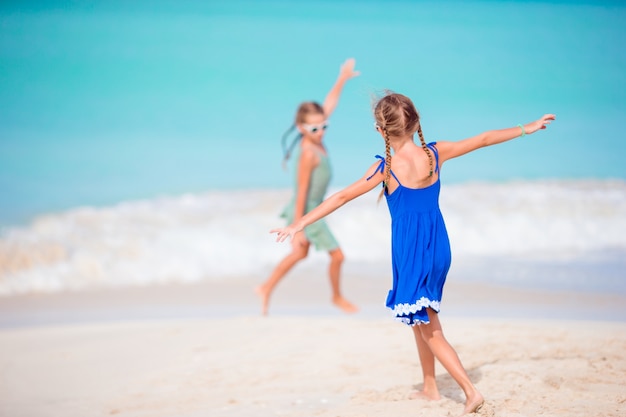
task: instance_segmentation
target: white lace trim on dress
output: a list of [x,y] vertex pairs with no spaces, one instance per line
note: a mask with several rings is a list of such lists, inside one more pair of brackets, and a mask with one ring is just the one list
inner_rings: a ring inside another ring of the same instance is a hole
[[426,320],[416,320],[412,321],[407,317],[397,317],[396,315],[395,320],[402,323],[403,323],[407,325],[414,326],[422,324],[429,324],[430,322]]
[[405,316],[409,314],[413,314],[420,310],[428,307],[433,309],[434,311],[439,312],[440,310],[440,302],[435,300],[432,301],[425,297],[423,297],[412,304],[406,303],[396,304],[393,309],[393,313],[397,316],[399,320],[408,322],[409,318],[403,318],[400,316]]

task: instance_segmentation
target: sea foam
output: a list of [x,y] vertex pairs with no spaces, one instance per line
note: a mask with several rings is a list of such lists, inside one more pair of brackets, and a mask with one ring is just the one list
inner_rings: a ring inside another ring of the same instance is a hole
[[[289,250],[289,243],[277,244],[268,230],[285,224],[278,214],[291,197],[289,190],[251,190],[247,191],[218,191],[139,201],[130,201],[103,208],[85,207],[39,217],[27,226],[6,228],[0,237],[0,295],[7,296],[21,293],[63,291],[115,286],[148,285],[173,282],[216,281],[241,277],[257,276],[264,277]],[[453,257],[464,259],[481,258],[514,259],[517,263],[559,259],[565,262],[604,253],[622,259],[626,253],[626,181],[546,181],[527,182],[444,184],[441,195],[441,207],[451,239]],[[328,222],[342,247],[350,264],[388,264],[390,260],[390,218],[384,200],[377,204],[377,191],[356,199],[328,217]],[[316,262],[328,255],[312,250],[308,262]]]

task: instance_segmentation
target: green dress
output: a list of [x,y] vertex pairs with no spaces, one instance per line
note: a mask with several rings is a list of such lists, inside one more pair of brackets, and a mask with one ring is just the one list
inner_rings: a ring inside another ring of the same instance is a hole
[[[328,156],[318,151],[320,161],[318,165],[311,174],[306,202],[305,213],[309,212],[323,201],[332,175],[330,163]],[[315,246],[317,250],[331,251],[338,248],[339,244],[331,232],[325,220],[321,219],[316,222],[306,227],[304,231],[308,241]],[[297,190],[298,162],[294,166],[294,194],[290,202],[284,209],[280,216],[287,219],[288,224],[293,223]],[[301,148],[299,146],[293,156],[294,161],[300,161]]]

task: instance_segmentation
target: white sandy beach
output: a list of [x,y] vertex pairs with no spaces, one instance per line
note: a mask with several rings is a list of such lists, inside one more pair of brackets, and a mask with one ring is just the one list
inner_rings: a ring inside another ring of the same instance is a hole
[[[389,318],[383,304],[387,282],[346,280],[345,293],[361,306],[361,312],[347,317],[327,304],[328,284],[307,271],[289,278],[278,288],[269,318],[259,316],[252,280],[240,280],[227,283],[187,285],[12,297],[0,299],[0,312],[3,318],[0,334],[0,416],[14,417],[163,416],[318,416],[322,417],[407,416],[456,416],[463,410],[462,392],[440,366],[438,370],[442,401],[430,402],[406,399],[419,384],[421,373],[411,330]],[[626,416],[626,325],[624,296],[554,293],[449,283],[441,319],[447,336],[487,401],[479,416]],[[600,311],[592,320],[582,319],[584,310]],[[559,312],[570,319],[553,319],[551,311]]]

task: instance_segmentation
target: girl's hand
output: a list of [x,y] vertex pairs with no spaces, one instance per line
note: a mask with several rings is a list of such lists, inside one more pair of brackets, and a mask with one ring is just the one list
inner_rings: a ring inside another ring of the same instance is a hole
[[353,58],[349,58],[341,65],[340,70],[340,77],[346,80],[357,76],[360,75],[360,72],[354,70],[355,64],[355,59]]
[[270,233],[275,233],[277,234],[276,241],[278,242],[282,242],[286,240],[290,236],[293,240],[294,235],[303,229],[299,229],[292,225],[289,226],[284,228],[271,229]]
[[524,125],[524,129],[527,134],[531,134],[539,130],[544,129],[554,120],[555,120],[556,116],[552,114],[546,114],[539,119],[533,122]]
[[341,65],[338,77],[335,83],[327,95],[323,104],[324,113],[328,119],[329,118],[338,104],[339,98],[346,81],[361,74],[360,72],[354,70],[355,62],[354,58],[349,58]]

